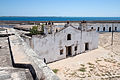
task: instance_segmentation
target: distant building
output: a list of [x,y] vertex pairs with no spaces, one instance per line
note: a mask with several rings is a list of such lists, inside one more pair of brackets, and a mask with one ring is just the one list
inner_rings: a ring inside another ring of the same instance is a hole
[[110,32],[115,31],[116,32],[120,32],[120,23],[87,23],[87,28],[90,29],[96,29],[96,31],[101,32]]
[[[103,21],[104,22],[98,22],[100,21],[96,22],[92,21],[94,22],[89,23],[91,22],[87,22],[83,24],[85,25],[87,29],[96,29],[97,32],[112,32],[112,31],[116,32],[120,32],[120,22],[118,22],[118,23],[114,21],[113,24],[111,21],[111,23]],[[78,28],[78,23],[71,23],[74,27]],[[62,22],[62,25],[59,23],[60,24],[56,23],[58,27],[59,26],[64,26],[65,22],[64,25]],[[82,24],[82,26],[83,26],[83,25]]]

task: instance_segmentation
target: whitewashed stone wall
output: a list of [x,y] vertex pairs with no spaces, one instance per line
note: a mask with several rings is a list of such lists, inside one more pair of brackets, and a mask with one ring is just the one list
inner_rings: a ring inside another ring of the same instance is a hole
[[[85,51],[85,43],[89,43],[89,50],[96,49],[98,46],[98,33],[94,30],[93,29],[88,31],[89,30],[82,31],[70,26],[56,33],[52,34],[48,34],[47,37],[45,37],[38,35],[40,36],[36,35],[33,35],[32,38],[33,48],[36,53],[40,55],[38,56],[42,59],[44,59],[45,58],[47,63],[50,62],[51,62],[65,58],[66,58],[66,48],[67,46],[71,46],[72,48],[72,52],[71,50],[72,54],[70,55],[74,56],[73,55],[81,53]],[[71,40],[67,40],[67,35],[70,34],[71,34]],[[61,56],[60,54],[60,50],[63,50],[63,54]],[[77,51],[75,51],[75,46],[77,46]]]
[[[21,54],[25,54],[23,55],[27,57],[27,58],[30,62],[30,63],[34,69],[37,76],[35,80],[61,80],[57,77],[59,76],[56,76],[54,72],[42,61],[44,60],[42,60],[38,57],[39,55],[35,53],[31,47],[27,44],[26,45],[26,41],[25,43],[24,41],[19,35],[19,33],[18,35],[16,31],[15,33],[16,34],[9,37],[10,41],[11,48],[13,51],[13,48],[17,47],[22,50],[23,50],[24,53]],[[21,80],[17,78],[17,79],[14,80]],[[19,49],[18,51],[20,51]],[[19,64],[21,64],[20,62]],[[26,62],[25,64],[27,64]]]

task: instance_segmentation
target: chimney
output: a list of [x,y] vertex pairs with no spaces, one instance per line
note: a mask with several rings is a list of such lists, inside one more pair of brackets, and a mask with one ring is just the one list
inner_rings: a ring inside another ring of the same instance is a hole
[[67,21],[67,25],[66,23],[64,27],[68,27],[69,25],[69,21]]
[[86,21],[84,20],[82,21],[81,22],[81,30],[86,30],[87,29],[86,25]]
[[78,29],[81,30],[82,30],[82,23],[80,21]]

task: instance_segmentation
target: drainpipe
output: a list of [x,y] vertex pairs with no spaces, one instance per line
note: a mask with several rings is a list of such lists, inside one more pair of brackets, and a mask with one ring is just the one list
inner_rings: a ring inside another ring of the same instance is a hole
[[[79,23],[81,24],[81,41],[80,41],[82,45],[82,34],[83,26],[83,22]],[[81,44],[80,47],[81,51],[79,52],[82,53],[82,49],[81,46],[82,48]]]
[[114,24],[112,22],[112,34],[111,45],[113,45],[113,35],[114,29],[113,31]]

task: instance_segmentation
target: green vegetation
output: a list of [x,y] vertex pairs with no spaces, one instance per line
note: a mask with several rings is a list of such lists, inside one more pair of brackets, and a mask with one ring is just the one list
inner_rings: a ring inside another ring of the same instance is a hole
[[83,67],[79,69],[78,70],[82,72],[86,72],[86,68]]
[[86,65],[83,64],[79,64],[83,67]]
[[107,58],[109,59],[104,59],[104,61],[112,63],[116,63],[117,61],[114,59],[113,59]]
[[44,33],[44,24],[42,24],[41,27],[41,32]]
[[74,72],[70,74],[70,75],[74,76],[72,75],[76,75],[76,72]]
[[89,68],[95,69],[94,65],[90,65],[92,66],[89,66]]
[[86,74],[89,76],[87,77],[91,77],[91,74],[90,73]]
[[55,73],[56,73],[60,70],[56,69],[51,70]]
[[96,73],[95,76],[100,76],[100,74]]
[[104,76],[106,75],[102,73],[101,75]]
[[86,72],[86,68],[84,64],[79,64],[82,66],[79,70],[78,68],[78,71],[85,72]]
[[35,35],[40,34],[40,32],[38,30],[38,26],[33,26],[31,30],[30,29],[30,34]]
[[103,61],[99,59],[98,59],[97,61]]
[[86,64],[90,65],[94,65],[95,64],[89,62]]
[[93,69],[90,69],[90,71],[93,71]]
[[120,66],[120,63],[117,64]]
[[33,26],[31,30],[30,29],[30,33],[31,35],[44,34],[44,25],[41,26],[41,31],[38,31],[38,26]]
[[0,27],[0,31],[5,31],[7,29],[1,28]]

